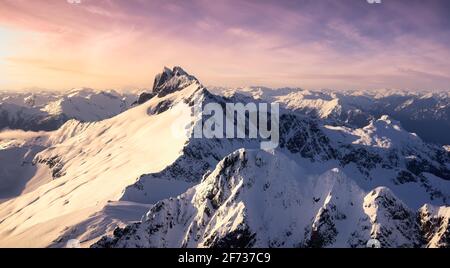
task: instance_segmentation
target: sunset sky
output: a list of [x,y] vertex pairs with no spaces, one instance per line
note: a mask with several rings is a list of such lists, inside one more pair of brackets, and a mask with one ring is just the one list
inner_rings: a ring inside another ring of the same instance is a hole
[[382,0],[382,4],[368,4],[366,0],[283,0],[279,1],[251,0],[178,0],[81,0],[81,4],[71,4],[66,0],[0,0],[0,89],[20,89],[30,87],[53,89],[66,89],[75,87],[112,88],[151,87],[155,74],[165,66],[179,65],[199,78],[205,85],[234,86],[258,85],[276,87],[291,86],[315,89],[327,88],[340,89],[372,89],[385,88],[441,90],[450,90],[450,0]]

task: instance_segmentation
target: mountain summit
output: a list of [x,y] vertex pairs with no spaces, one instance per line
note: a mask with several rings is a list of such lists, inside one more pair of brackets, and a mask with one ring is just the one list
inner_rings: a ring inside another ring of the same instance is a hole
[[179,66],[175,66],[172,70],[166,67],[165,66],[163,72],[157,75],[154,80],[153,93],[157,93],[158,97],[163,97],[176,91],[185,88],[190,85],[194,83],[200,83],[194,76],[190,75]]

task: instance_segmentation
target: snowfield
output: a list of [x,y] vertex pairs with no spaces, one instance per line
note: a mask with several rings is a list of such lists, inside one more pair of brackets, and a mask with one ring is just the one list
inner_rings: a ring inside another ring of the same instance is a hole
[[[16,198],[0,204],[0,246],[30,246],[45,247],[51,245],[55,239],[69,227],[84,221],[94,214],[102,210],[109,201],[118,201],[124,189],[135,182],[141,174],[158,172],[173,162],[180,154],[186,140],[172,135],[170,124],[177,119],[177,114],[167,113],[154,116],[148,113],[159,103],[155,100],[127,111],[113,118],[99,122],[83,123],[73,120],[69,121],[56,131],[44,134],[40,137],[43,141],[41,146],[33,144],[40,153],[20,151],[12,157],[7,154],[9,150],[3,149],[0,153],[6,159],[10,159],[19,165],[24,161],[30,162],[27,169],[44,169],[44,171],[33,174],[28,170],[21,172],[14,170],[7,170],[8,176],[2,178],[8,183],[18,184],[17,180],[30,182],[21,189],[21,195]],[[167,189],[166,194],[159,194],[159,199],[183,192],[183,188],[173,192]],[[43,184],[32,192],[30,188],[32,184]],[[6,163],[5,168],[12,169],[11,165]],[[25,150],[14,147],[10,150]],[[194,84],[191,89],[186,90],[197,90]],[[48,171],[49,167],[53,169],[51,175]],[[27,158],[26,153],[35,157]],[[27,139],[26,143],[33,143]],[[189,110],[183,113],[190,114]]]

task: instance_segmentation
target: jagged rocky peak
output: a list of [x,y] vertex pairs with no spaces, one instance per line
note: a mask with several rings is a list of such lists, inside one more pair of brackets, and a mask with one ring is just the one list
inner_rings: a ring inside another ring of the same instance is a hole
[[157,94],[159,97],[163,97],[174,92],[185,88],[190,85],[194,83],[200,83],[194,76],[190,75],[179,66],[176,66],[171,69],[165,67],[162,73],[156,75],[154,82],[153,89],[153,93]]
[[379,187],[367,192],[361,189],[357,183],[336,168],[317,176],[311,176],[306,169],[279,151],[269,152],[258,150],[240,149],[223,158],[212,172],[207,172],[200,183],[179,196],[157,202],[139,222],[115,230],[113,237],[104,237],[92,247],[215,247],[234,248],[257,247],[365,247],[370,238],[379,240],[382,247],[447,247],[449,238],[449,208],[423,209],[420,213],[411,209],[397,197],[389,188]]
[[[244,247],[258,247],[271,245],[272,236],[275,243],[281,242],[280,236],[289,240],[290,235],[284,233],[302,231],[292,227],[292,221],[285,221],[278,224],[273,224],[273,213],[282,219],[288,218],[293,215],[301,215],[292,211],[297,211],[301,202],[297,200],[300,195],[295,178],[297,174],[301,173],[289,159],[280,155],[276,156],[264,151],[256,150],[240,149],[224,158],[212,173],[205,175],[201,183],[180,196],[158,202],[147,214],[141,223],[122,229],[117,229],[111,238],[105,237],[93,247],[223,247],[227,248]],[[265,228],[269,228],[268,232],[256,232]],[[289,167],[295,170],[290,172]]]
[[145,91],[140,93],[137,100],[133,104],[133,105],[137,104],[138,105],[145,103],[151,99],[156,96],[163,97],[172,93],[183,89],[195,83],[200,83],[194,76],[190,75],[179,66],[176,66],[172,69],[164,67],[163,71],[155,76],[152,92]]
[[385,187],[378,187],[372,191],[365,197],[364,204],[364,209],[366,213],[370,218],[372,225],[371,234],[372,238],[378,239],[383,247],[409,247],[420,247],[422,244],[422,240],[420,228],[417,221],[416,212],[412,210],[394,195],[391,190]]

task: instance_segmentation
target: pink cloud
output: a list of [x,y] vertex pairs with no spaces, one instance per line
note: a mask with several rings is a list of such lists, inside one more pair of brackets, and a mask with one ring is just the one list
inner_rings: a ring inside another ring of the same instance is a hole
[[[359,3],[352,6],[337,1],[280,3],[271,1],[207,1],[82,0],[81,5],[70,5],[67,1],[43,0],[38,1],[16,0],[2,0],[0,13],[0,34],[7,44],[7,53],[0,53],[0,70],[9,76],[8,83],[3,83],[2,87],[16,88],[26,86],[65,88],[78,86],[107,87],[121,87],[132,84],[142,87],[151,85],[153,75],[165,65],[182,65],[195,74],[206,84],[237,86],[255,84],[262,84],[270,86],[297,86],[311,88],[331,87],[341,89],[348,88],[409,87],[417,85],[433,88],[448,89],[450,47],[443,41],[450,40],[448,29],[437,27],[445,24],[445,18],[439,16],[437,0],[424,9],[414,0],[409,11],[428,19],[419,25],[414,16],[398,6],[389,4],[377,11]],[[15,32],[21,38],[13,38],[4,32]]]

